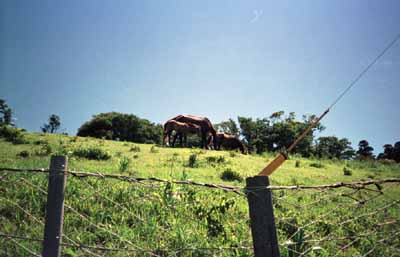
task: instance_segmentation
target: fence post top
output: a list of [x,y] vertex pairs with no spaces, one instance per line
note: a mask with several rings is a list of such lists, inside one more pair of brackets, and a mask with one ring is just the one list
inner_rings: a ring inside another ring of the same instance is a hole
[[248,177],[246,179],[246,185],[249,186],[269,186],[269,177],[267,176],[262,176],[256,175],[258,176]]

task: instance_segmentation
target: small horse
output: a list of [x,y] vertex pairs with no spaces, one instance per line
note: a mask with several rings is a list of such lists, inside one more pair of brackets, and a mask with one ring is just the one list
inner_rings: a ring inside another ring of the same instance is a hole
[[[237,136],[223,133],[218,133],[216,134],[216,138],[214,141],[217,143],[214,145],[214,149],[216,150],[220,150],[221,146],[225,149],[232,150],[238,149],[239,148],[242,154],[245,154],[246,153],[245,148],[243,144],[239,139]],[[208,143],[211,144],[211,136],[208,140]]]
[[[207,138],[208,133],[213,135],[213,139],[214,141],[216,137],[216,131],[211,122],[208,118],[204,117],[199,117],[191,115],[179,115],[171,119],[176,121],[188,123],[200,126],[201,130],[201,138],[202,140],[201,147],[204,148],[208,149]],[[215,140],[214,144],[216,144]]]
[[201,127],[197,125],[189,123],[174,121],[176,120],[168,120],[164,125],[164,132],[163,143],[165,143],[167,138],[168,138],[168,144],[171,145],[170,141],[172,132],[175,131],[175,135],[173,139],[172,146],[174,146],[177,137],[180,137],[180,142],[182,146],[182,139],[184,139],[184,142],[186,146],[187,140],[187,134],[190,133],[195,133],[199,135],[201,134]]

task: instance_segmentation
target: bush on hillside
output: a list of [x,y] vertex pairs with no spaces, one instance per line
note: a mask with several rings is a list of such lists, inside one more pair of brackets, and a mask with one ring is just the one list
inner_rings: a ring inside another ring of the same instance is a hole
[[119,164],[119,170],[120,172],[124,172],[128,170],[130,163],[130,159],[126,157],[124,157],[120,159]]
[[140,152],[141,150],[142,149],[138,146],[134,146],[130,148],[130,151],[133,152]]
[[111,155],[105,151],[104,152],[101,148],[93,147],[86,147],[88,148],[83,148],[75,149],[72,153],[72,155],[77,157],[80,158],[85,158],[91,160],[107,160],[111,158]]
[[26,158],[29,157],[29,152],[25,150],[22,151],[17,154],[18,157]]
[[225,162],[225,157],[223,156],[208,156],[207,158],[206,156],[206,161],[210,164],[215,163],[220,164]]
[[198,166],[197,159],[197,154],[192,154],[189,156],[188,165],[189,167],[193,168]]
[[319,163],[312,163],[311,162],[310,167],[319,168],[324,168],[325,167],[322,163],[318,162]]
[[233,169],[228,168],[221,173],[220,178],[225,181],[237,181],[242,182],[243,180],[242,176],[237,172],[232,170]]
[[347,176],[352,176],[352,170],[346,167],[344,167],[343,170],[344,175]]
[[114,112],[110,112],[108,113],[103,113],[96,115],[94,115],[92,119],[84,123],[78,130],[77,136],[101,138],[123,141],[128,141],[142,143],[161,143],[163,129],[161,125],[153,123],[146,119],[143,119],[131,114],[126,114]]
[[40,145],[39,149],[35,150],[35,154],[38,156],[46,156],[50,155],[53,151],[52,147],[46,142],[47,143],[43,143],[45,144]]
[[5,140],[10,142],[14,144],[22,144],[26,143],[26,141],[23,134],[21,129],[17,128],[7,125],[4,125],[0,126],[0,137],[5,139]]

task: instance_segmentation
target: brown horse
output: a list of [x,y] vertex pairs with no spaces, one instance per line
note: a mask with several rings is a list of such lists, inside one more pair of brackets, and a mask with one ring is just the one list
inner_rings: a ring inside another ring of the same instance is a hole
[[175,121],[176,120],[168,120],[164,125],[164,133],[163,142],[164,144],[166,140],[168,137],[168,143],[171,144],[170,140],[172,132],[175,131],[176,135],[173,140],[172,146],[176,145],[175,144],[176,136],[180,136],[180,142],[182,146],[182,137],[185,139],[185,145],[187,140],[186,138],[188,133],[195,133],[200,135],[201,131],[201,130],[200,126],[194,124]]
[[191,115],[179,115],[171,119],[176,121],[188,123],[200,126],[202,142],[201,147],[204,148],[208,149],[207,138],[207,134],[212,134],[214,142],[215,145],[216,143],[216,131],[213,126],[209,119],[205,117],[199,117]]
[[[237,149],[239,148],[242,154],[245,154],[246,153],[245,148],[243,144],[235,135],[231,135],[223,133],[217,133],[216,136],[216,144],[214,144],[214,148],[217,150],[220,150],[221,146],[225,149],[232,150]],[[209,138],[208,142],[211,143],[211,138]]]

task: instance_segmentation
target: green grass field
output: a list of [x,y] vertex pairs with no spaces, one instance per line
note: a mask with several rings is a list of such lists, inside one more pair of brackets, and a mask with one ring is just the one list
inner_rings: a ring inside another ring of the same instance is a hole
[[[67,180],[65,203],[64,239],[63,256],[253,256],[246,197],[233,192],[169,183],[132,183],[109,179],[93,178],[77,178],[70,175]],[[400,233],[399,184],[371,185],[366,188],[343,188],[332,190],[273,190],[274,206],[281,256],[400,256]],[[48,168],[51,154],[67,154],[69,158],[69,170],[119,174],[136,177],[154,177],[170,180],[188,180],[245,187],[245,177],[254,176],[270,161],[274,158],[274,154],[254,155],[243,155],[236,152],[175,148],[58,135],[25,133],[25,143],[15,145],[0,139],[0,167],[15,168]],[[47,185],[47,174],[0,172],[0,233],[17,235],[35,239],[42,239]],[[293,156],[270,177],[271,185],[315,185],[400,177],[400,165],[371,162],[306,159],[297,156]],[[41,251],[41,243],[28,240],[0,237],[0,256],[30,256]],[[95,158],[102,155],[106,160],[89,160],[83,157],[91,149],[102,150],[94,153]],[[221,180],[223,172],[237,175],[233,181]],[[76,244],[109,248],[105,250],[77,247]]]

